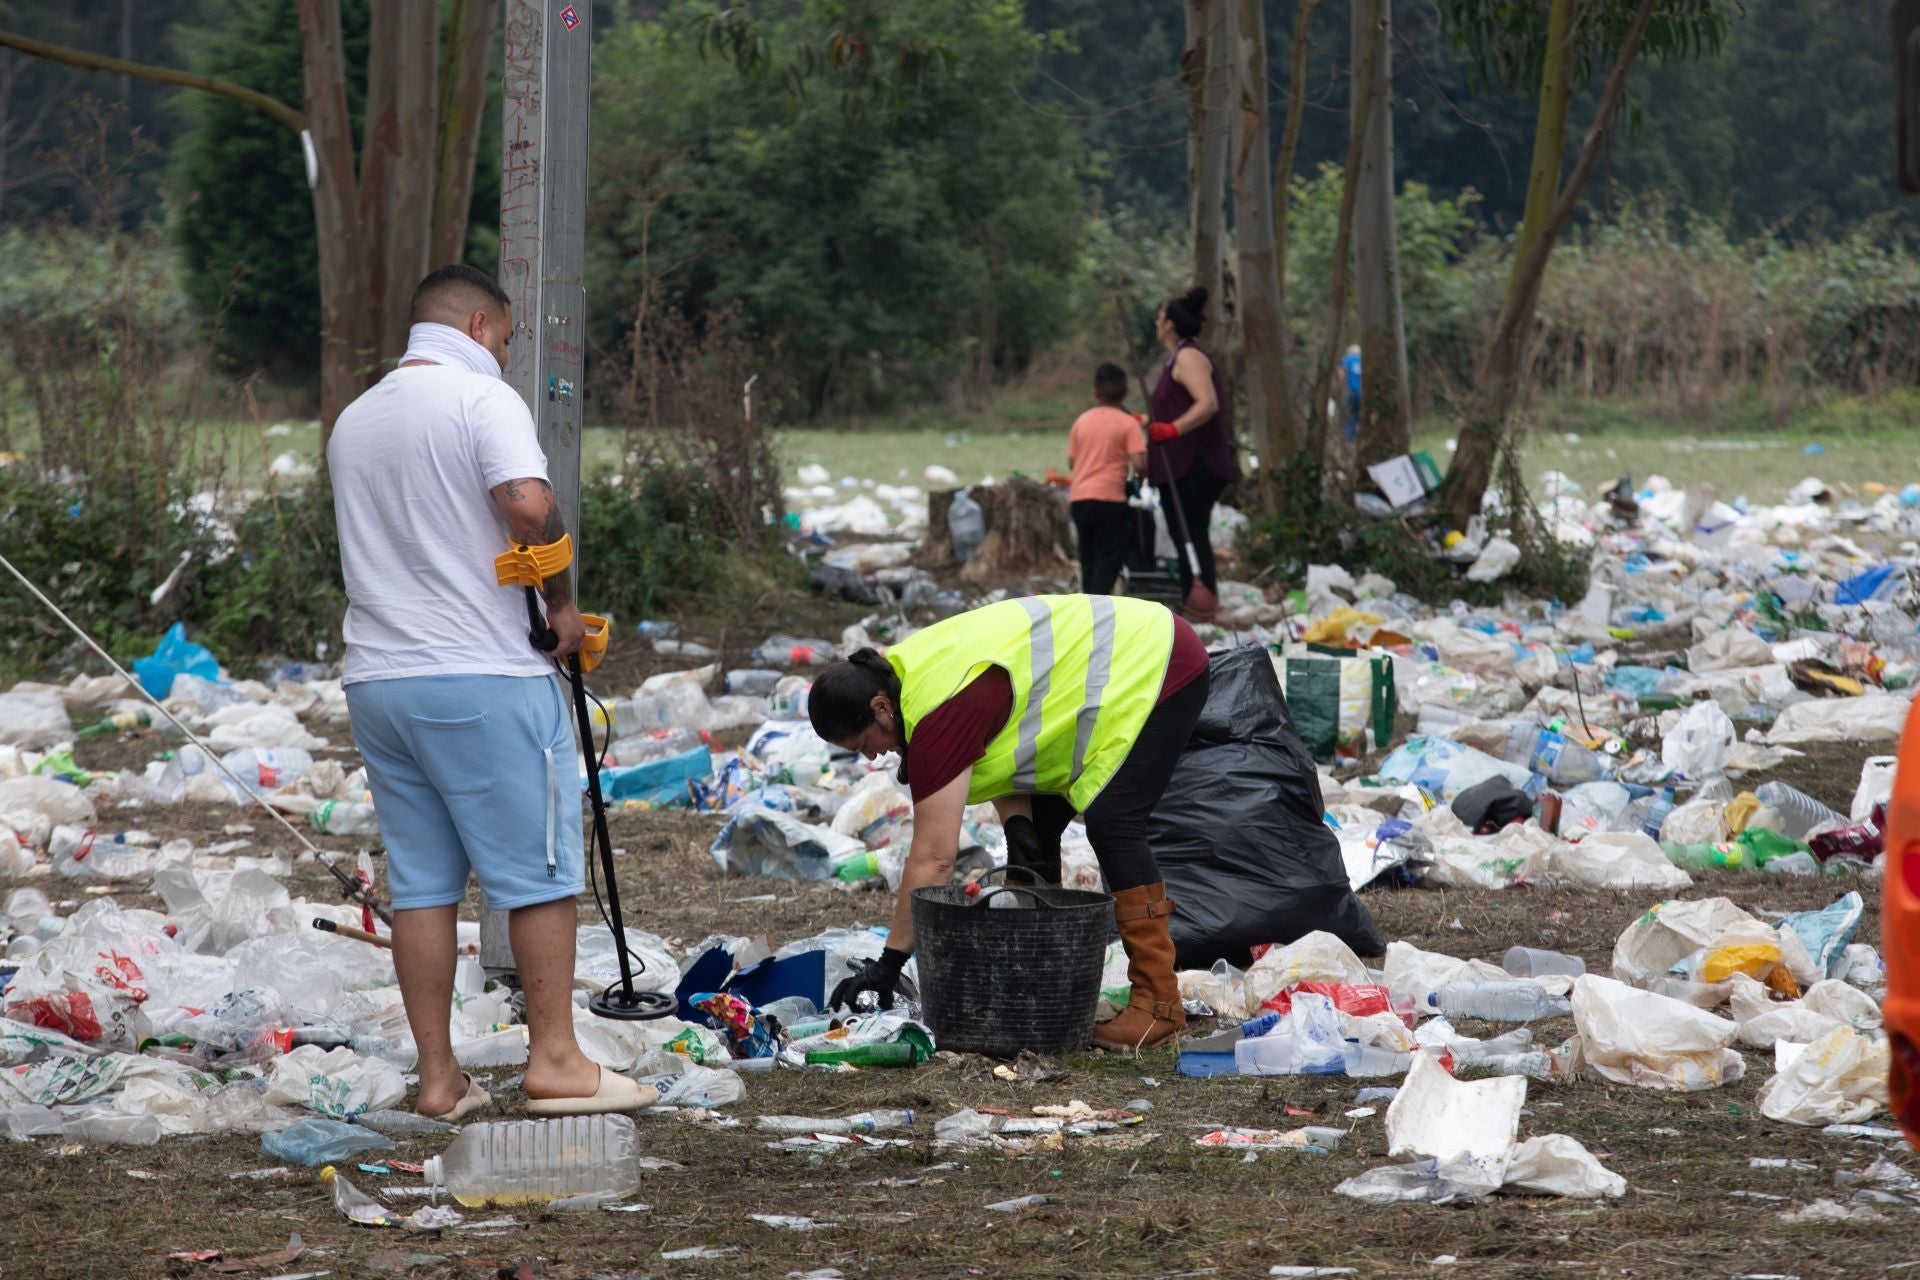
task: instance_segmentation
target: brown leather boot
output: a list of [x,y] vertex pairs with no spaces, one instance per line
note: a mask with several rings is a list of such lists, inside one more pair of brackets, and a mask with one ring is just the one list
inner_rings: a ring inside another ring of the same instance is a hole
[[1129,1004],[1114,1018],[1093,1028],[1093,1043],[1106,1050],[1140,1050],[1166,1043],[1185,1029],[1186,1021],[1175,975],[1174,952],[1168,921],[1175,904],[1165,897],[1165,883],[1155,883],[1114,893],[1115,916],[1129,961],[1128,974],[1131,985]]

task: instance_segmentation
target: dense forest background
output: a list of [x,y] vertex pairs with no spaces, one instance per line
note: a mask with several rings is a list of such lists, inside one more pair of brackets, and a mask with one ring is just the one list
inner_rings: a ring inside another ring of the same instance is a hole
[[[946,51],[946,75],[866,101],[741,71],[698,38],[710,6],[653,0],[595,2],[594,317],[603,366],[644,307],[669,307],[698,328],[720,317],[782,353],[794,411],[808,415],[991,382],[1078,330],[1117,276],[1155,288],[1180,274],[1187,195],[1181,9],[1173,0],[1042,0],[879,6],[883,26]],[[299,149],[282,125],[226,99],[100,75],[0,50],[0,226],[18,232],[109,217],[128,233],[150,232],[203,319],[221,313],[219,349],[229,364],[296,387],[313,376],[318,315],[313,237]],[[1806,0],[1745,12],[1711,59],[1636,68],[1623,124],[1576,224],[1588,234],[1621,218],[1762,257],[1781,247],[1852,243],[1900,254],[1920,215],[1890,182],[1890,73],[1880,6]],[[1394,14],[1395,163],[1415,365],[1443,374],[1466,301],[1435,296],[1435,273],[1511,233],[1520,217],[1535,104],[1475,81],[1432,4],[1406,0]],[[59,7],[0,0],[0,24],[43,40],[220,75],[297,104],[300,69],[294,0],[81,0]],[[1321,6],[1302,85],[1288,85],[1293,3],[1268,9],[1270,101],[1277,121],[1295,91],[1305,99],[1296,198],[1337,199],[1321,172],[1346,154],[1349,50],[1345,6]],[[62,159],[84,95],[113,104],[122,150],[108,210]],[[775,51],[805,49],[848,5],[801,0],[761,6]],[[493,134],[482,139],[468,257],[491,266],[498,162]],[[362,65],[369,0],[345,0],[349,67]],[[1316,270],[1312,208],[1299,226],[1295,271]],[[1572,119],[1590,117],[1595,85],[1576,93]]]

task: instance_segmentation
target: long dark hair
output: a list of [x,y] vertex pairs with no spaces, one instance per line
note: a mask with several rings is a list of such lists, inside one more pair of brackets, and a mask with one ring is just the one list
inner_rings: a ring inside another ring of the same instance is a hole
[[1180,338],[1187,340],[1197,337],[1205,325],[1208,291],[1204,286],[1195,284],[1186,293],[1163,304],[1163,311],[1169,323]]
[[857,650],[845,660],[829,667],[814,681],[808,696],[809,717],[815,733],[825,741],[839,743],[855,737],[875,722],[871,701],[876,694],[884,695],[894,709],[896,725],[899,721],[900,682],[892,667],[878,651],[870,647]]

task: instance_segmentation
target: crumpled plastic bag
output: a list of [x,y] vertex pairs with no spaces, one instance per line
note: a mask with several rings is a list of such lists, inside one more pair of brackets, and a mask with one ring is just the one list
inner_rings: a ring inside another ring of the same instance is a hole
[[44,843],[45,831],[56,825],[93,826],[96,816],[92,802],[81,789],[49,777],[33,775],[0,781],[0,819],[22,833],[40,829],[37,842]]
[[787,814],[758,806],[744,806],[731,817],[712,842],[710,853],[722,875],[760,875],[813,880],[830,879],[838,862],[866,849],[862,841],[826,827],[809,825]]
[[1771,646],[1761,637],[1739,626],[1725,626],[1687,650],[1687,667],[1694,673],[1763,665],[1773,662]]
[[1708,799],[1695,799],[1674,808],[1667,816],[1661,828],[1660,840],[1667,842],[1689,844],[1718,843],[1726,840],[1729,836],[1724,817],[1727,807],[1725,803]]
[[1655,905],[1621,933],[1613,953],[1612,971],[1615,978],[1638,987],[1646,987],[1677,964],[1738,924],[1759,922],[1724,896],[1688,901],[1668,900]]
[[1743,1043],[1768,1049],[1780,1040],[1808,1044],[1843,1026],[1866,1031],[1881,1026],[1880,1008],[1871,996],[1840,980],[1828,979],[1814,984],[1800,1000],[1775,1001],[1762,984],[1740,973],[1728,980],[1731,988],[1730,1011],[1740,1029],[1739,1038]]
[[1520,549],[1507,538],[1496,536],[1488,541],[1465,575],[1468,580],[1476,582],[1493,582],[1504,576],[1518,563],[1521,557]]
[[1223,959],[1215,962],[1211,970],[1184,970],[1176,974],[1182,1001],[1198,1000],[1212,1008],[1217,1016],[1243,1021],[1253,1016],[1258,1007],[1257,1002],[1250,1006],[1246,998],[1245,974]]
[[1467,1158],[1450,1161],[1425,1160],[1379,1167],[1342,1181],[1334,1189],[1336,1193],[1377,1206],[1411,1202],[1442,1204],[1483,1198],[1492,1191],[1477,1180],[1479,1172]]
[[1502,1189],[1585,1199],[1622,1197],[1628,1187],[1624,1178],[1608,1170],[1577,1140],[1566,1135],[1550,1134],[1528,1139],[1515,1147],[1509,1160]]
[[1525,1076],[1499,1076],[1470,1082],[1457,1080],[1429,1053],[1416,1054],[1412,1066],[1387,1111],[1385,1121],[1390,1156],[1397,1159],[1433,1159],[1452,1166],[1451,1180],[1490,1192],[1503,1184],[1517,1137],[1520,1114],[1526,1099],[1528,1082]]
[[1789,1064],[1761,1087],[1757,1098],[1761,1112],[1771,1120],[1806,1125],[1861,1122],[1888,1103],[1889,1045],[1885,1039],[1870,1039],[1847,1027],[1838,1027],[1805,1047]]
[[[1427,828],[1433,843],[1431,852],[1420,857],[1429,864],[1419,870],[1419,882],[1428,887],[1504,889],[1516,884],[1545,882],[1569,846],[1531,822],[1510,824],[1491,836],[1477,837],[1468,834],[1450,810],[1437,809],[1422,818],[1421,826]],[[1443,836],[1441,830],[1452,826],[1460,833]]]
[[231,947],[256,936],[288,929],[295,920],[285,884],[260,869],[212,870],[175,865],[156,874],[153,889],[165,901],[170,918],[178,927],[176,938],[183,948],[201,953],[224,955]]
[[325,740],[309,733],[293,712],[284,706],[244,703],[220,708],[208,718],[209,731],[201,736],[212,747],[222,753],[249,747],[287,747],[311,751],[326,746]]
[[1552,869],[1557,878],[1590,887],[1670,891],[1688,888],[1693,883],[1687,872],[1671,863],[1654,840],[1639,831],[1616,832],[1601,831],[1589,834],[1577,845],[1562,843],[1553,856]]
[[911,840],[913,811],[910,797],[898,787],[888,772],[880,771],[868,775],[855,785],[833,817],[831,828],[836,833],[857,839],[868,849],[877,849],[906,843]]
[[1682,715],[1678,723],[1663,735],[1661,757],[1664,764],[1692,780],[1700,780],[1721,775],[1736,743],[1737,735],[1731,718],[1715,701],[1696,702]]
[[1505,639],[1462,627],[1445,618],[1415,624],[1413,631],[1417,638],[1433,646],[1443,664],[1457,670],[1490,677],[1508,677],[1514,664],[1514,652],[1511,644]]
[[1795,973],[1802,982],[1828,976],[1837,976],[1847,947],[1852,942],[1864,910],[1864,901],[1858,891],[1851,891],[1827,907],[1819,910],[1792,913],[1779,921],[1776,930],[1791,930],[1805,946],[1813,968],[1812,974]]
[[1739,1031],[1736,1024],[1683,1002],[1588,973],[1575,980],[1572,1005],[1586,1066],[1605,1080],[1642,1087],[1696,1091],[1736,1082],[1745,1072],[1741,1054],[1729,1047]]
[[1315,931],[1287,945],[1272,947],[1256,960],[1246,973],[1244,986],[1246,1003],[1249,1008],[1257,1008],[1271,997],[1305,981],[1361,983],[1367,982],[1366,967],[1348,945],[1331,933]]
[[[681,977],[675,958],[664,940],[655,935],[628,926],[625,937],[633,972],[634,989],[638,991],[671,992],[677,988]],[[577,930],[574,981],[576,986],[598,991],[621,978],[619,956],[610,930],[595,926]]]
[[406,1085],[398,1068],[382,1059],[364,1057],[345,1047],[325,1050],[315,1045],[301,1045],[273,1060],[264,1095],[265,1102],[297,1105],[322,1115],[341,1119],[394,1106],[405,1098]]
[[1466,983],[1482,981],[1505,981],[1511,978],[1503,969],[1483,961],[1460,958],[1440,953],[1424,951],[1403,940],[1388,943],[1383,966],[1383,982],[1394,998],[1412,1001],[1417,1008],[1425,1009],[1428,997],[1450,983]]
[[1447,805],[1461,792],[1489,778],[1498,777],[1531,794],[1538,790],[1538,778],[1524,766],[1510,764],[1446,738],[1417,735],[1390,754],[1378,769],[1378,775],[1419,787]]
[[62,695],[54,691],[41,692],[16,689],[0,693],[0,744],[42,750],[72,739],[72,727]]
[[1766,735],[1766,742],[1773,745],[1792,745],[1816,742],[1871,741],[1891,741],[1899,739],[1909,708],[1908,700],[1891,694],[1868,694],[1853,698],[1816,699],[1791,705],[1783,710]]

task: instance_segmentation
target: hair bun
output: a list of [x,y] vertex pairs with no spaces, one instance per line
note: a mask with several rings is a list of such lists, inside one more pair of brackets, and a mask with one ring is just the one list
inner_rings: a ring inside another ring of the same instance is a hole
[[1195,284],[1183,295],[1181,300],[1197,312],[1202,311],[1205,307],[1209,299],[1209,292],[1204,285]]

